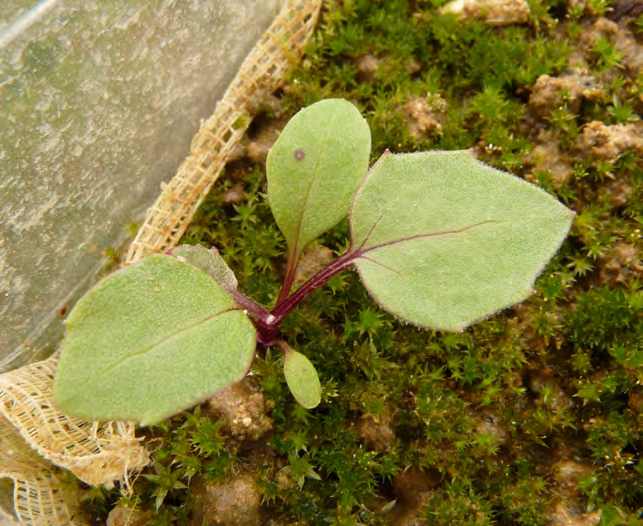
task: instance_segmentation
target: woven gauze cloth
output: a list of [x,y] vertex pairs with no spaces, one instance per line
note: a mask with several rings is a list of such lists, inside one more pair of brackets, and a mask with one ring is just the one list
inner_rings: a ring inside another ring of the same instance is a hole
[[[58,358],[55,354],[49,359],[0,375],[0,478],[10,478],[14,485],[14,513],[7,512],[22,524],[62,526],[74,524],[63,492],[59,485],[54,465],[69,470],[78,478],[91,485],[104,485],[109,488],[118,482],[127,492],[131,475],[149,463],[149,455],[143,443],[135,435],[135,425],[131,423],[99,423],[72,418],[58,412],[53,402],[53,378]],[[146,215],[145,221],[131,245],[124,264],[129,264],[149,254],[174,247],[186,229],[197,208],[221,173],[232,151],[243,136],[254,115],[257,102],[263,94],[271,93],[283,83],[286,73],[300,60],[303,49],[313,32],[319,16],[322,0],[286,0],[279,14],[246,58],[242,66],[210,118],[203,122],[191,145],[191,151],[173,179],[162,187],[162,192]]]
[[0,417],[0,478],[10,478],[13,483],[13,509],[5,509],[0,506],[0,511],[9,518],[18,520],[21,524],[38,525],[64,525],[79,524],[73,520],[62,489],[52,464],[39,455],[28,445],[9,421]]

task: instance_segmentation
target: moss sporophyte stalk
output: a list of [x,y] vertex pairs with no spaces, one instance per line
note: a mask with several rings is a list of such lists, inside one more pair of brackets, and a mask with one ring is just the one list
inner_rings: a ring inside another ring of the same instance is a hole
[[[235,276],[216,249],[184,245],[164,254],[153,255],[102,280],[80,300],[70,314],[55,381],[55,400],[64,412],[84,419],[137,421],[149,426],[193,405],[244,377],[253,362],[257,345],[282,349],[285,379],[295,399],[307,409],[319,405],[323,390],[312,362],[280,337],[281,322],[311,293],[348,268],[356,269],[365,288],[381,307],[399,319],[422,328],[461,332],[468,326],[532,295],[534,281],[565,239],[574,214],[547,193],[521,179],[478,162],[468,151],[437,151],[395,155],[387,150],[369,170],[371,139],[369,127],[356,108],[344,99],[329,99],[310,105],[291,118],[267,157],[268,200],[276,222],[287,243],[287,258],[282,288],[271,310],[250,299],[239,289]],[[351,240],[347,250],[294,291],[295,276],[304,249],[348,216]]]

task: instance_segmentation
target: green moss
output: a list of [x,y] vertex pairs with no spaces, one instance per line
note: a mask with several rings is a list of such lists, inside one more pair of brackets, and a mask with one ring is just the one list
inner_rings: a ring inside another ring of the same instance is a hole
[[615,288],[602,287],[598,289],[580,293],[577,297],[577,305],[569,320],[570,341],[577,346],[604,351],[613,350],[616,345],[634,350],[641,347],[640,337],[643,333],[643,319],[641,315],[641,307],[640,292],[628,293],[621,288]]

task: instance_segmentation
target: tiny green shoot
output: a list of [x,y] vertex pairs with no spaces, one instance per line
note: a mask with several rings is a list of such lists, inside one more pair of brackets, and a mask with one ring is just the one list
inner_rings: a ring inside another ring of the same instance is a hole
[[[346,269],[356,269],[364,286],[381,307],[399,319],[419,327],[456,332],[532,295],[534,281],[565,239],[574,214],[547,193],[521,179],[478,162],[469,151],[442,151],[384,155],[368,170],[371,143],[369,127],[355,106],[342,99],[329,99],[309,106],[293,117],[267,155],[268,198],[274,217],[287,242],[287,262],[281,293],[271,310],[258,304],[240,292],[234,275],[216,249],[184,246],[149,257],[103,279],[80,300],[69,315],[54,387],[55,402],[64,413],[91,420],[130,420],[149,426],[192,406],[246,376],[258,346],[280,348],[284,353],[284,376],[295,399],[305,408],[315,408],[322,400],[322,386],[311,360],[286,344],[279,331],[282,320],[315,290]],[[304,248],[348,216],[352,241],[346,251],[293,292],[294,277]]]

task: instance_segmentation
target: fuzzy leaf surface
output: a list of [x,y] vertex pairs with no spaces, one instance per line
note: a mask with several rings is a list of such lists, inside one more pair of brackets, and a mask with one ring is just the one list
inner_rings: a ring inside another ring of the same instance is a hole
[[321,386],[317,372],[311,361],[304,355],[291,348],[287,349],[284,364],[284,373],[289,389],[299,404],[308,409],[310,409],[318,406],[321,400]]
[[200,245],[182,245],[175,248],[171,251],[171,255],[184,260],[188,263],[202,270],[211,276],[225,289],[235,290],[239,284],[233,272],[228,266],[218,251],[215,247],[208,249]]
[[155,255],[109,276],[98,284],[78,302],[67,320],[67,330],[55,379],[54,392],[56,403],[62,411],[76,417],[93,420],[132,420],[148,426],[199,402],[215,392],[242,378],[249,368],[255,352],[256,334],[254,326],[224,290],[206,273],[171,256]]
[[396,155],[386,154],[374,165],[355,195],[350,216],[354,263],[366,288],[381,306],[396,316],[416,325],[443,330],[458,331],[480,319],[531,296],[535,279],[558,249],[569,231],[573,213],[544,191],[514,176],[477,162],[467,151],[452,152],[430,152]]
[[267,160],[268,198],[274,217],[287,242],[291,258],[296,260],[306,246],[313,240],[340,222],[348,213],[352,197],[357,187],[367,172],[370,152],[370,131],[367,123],[354,105],[342,99],[327,99],[314,104],[298,112],[285,127],[269,153]]

